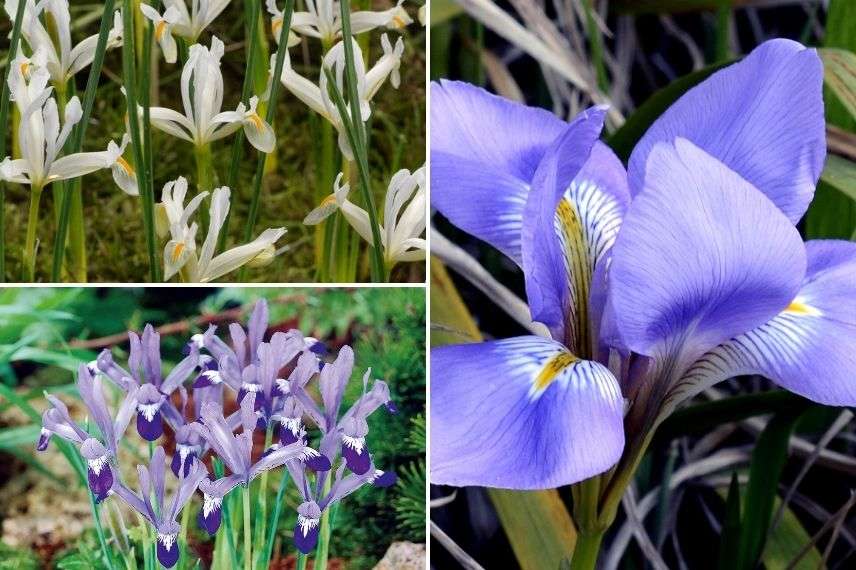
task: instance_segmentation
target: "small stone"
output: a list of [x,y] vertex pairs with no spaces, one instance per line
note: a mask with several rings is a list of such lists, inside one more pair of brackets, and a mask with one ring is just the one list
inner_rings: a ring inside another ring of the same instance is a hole
[[426,566],[426,549],[425,544],[420,544],[409,542],[394,542],[390,546],[382,559],[374,568],[374,570],[423,570]]

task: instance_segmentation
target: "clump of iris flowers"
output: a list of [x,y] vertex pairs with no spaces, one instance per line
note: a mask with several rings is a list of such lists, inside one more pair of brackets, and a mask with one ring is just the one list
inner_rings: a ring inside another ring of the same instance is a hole
[[578,538],[573,567],[594,568],[601,540],[657,426],[682,402],[717,382],[740,375],[757,373],[800,395],[827,405],[856,404],[856,352],[856,244],[840,241],[802,241],[796,226],[812,199],[826,154],[821,62],[816,52],[790,40],[771,40],[686,93],[649,128],[630,156],[627,169],[599,138],[606,109],[595,106],[567,124],[548,112],[512,103],[464,83],[442,82],[432,85],[432,204],[455,225],[498,248],[522,268],[532,321],[546,325],[547,334],[432,349],[431,393],[431,481],[436,484],[537,490],[572,484]]
[[[231,344],[221,340],[214,325],[187,341],[184,358],[167,373],[162,366],[159,334],[149,325],[141,335],[129,331],[130,350],[126,366],[115,362],[108,348],[94,362],[79,365],[77,387],[94,426],[75,423],[66,405],[53,395],[46,395],[51,406],[45,413],[37,450],[46,450],[53,435],[76,444],[84,462],[89,487],[96,504],[116,498],[138,514],[161,565],[168,568],[177,565],[187,547],[188,506],[195,495],[200,499],[198,523],[209,535],[230,534],[224,503],[231,491],[239,489],[243,497],[243,568],[268,566],[277,521],[267,529],[252,529],[251,505],[268,504],[264,496],[251,500],[250,483],[259,476],[264,481],[271,469],[286,467],[277,499],[281,501],[289,473],[303,502],[298,506],[294,543],[302,557],[319,547],[318,566],[324,567],[330,531],[327,509],[366,484],[382,488],[396,483],[395,473],[377,469],[366,444],[367,417],[381,406],[396,413],[387,384],[377,379],[369,390],[370,370],[363,375],[364,393],[341,418],[338,413],[353,367],[354,352],[345,345],[333,361],[325,364],[326,347],[296,330],[275,333],[267,340],[268,306],[264,300],[257,302],[246,329],[235,323],[229,327]],[[148,463],[138,465],[135,483],[122,476],[128,469],[120,451],[128,426],[135,418],[138,435],[149,444]],[[175,435],[175,450],[170,459],[160,441],[168,427]],[[315,380],[321,396],[320,407],[310,394],[309,385]],[[229,414],[226,404],[234,398],[239,410]],[[120,402],[115,412],[108,403],[114,394]],[[232,548],[230,560],[237,566],[238,549]],[[260,449],[253,443],[256,435],[266,443]],[[324,542],[319,545],[319,532],[324,527]],[[261,496],[268,490],[264,483],[258,487]],[[271,511],[280,513],[281,503]],[[309,444],[318,440],[318,450]],[[312,437],[316,428],[321,437]]]

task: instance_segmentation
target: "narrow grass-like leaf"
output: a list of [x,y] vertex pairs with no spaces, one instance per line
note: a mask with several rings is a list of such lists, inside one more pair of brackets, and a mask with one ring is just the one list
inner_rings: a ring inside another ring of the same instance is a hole
[[[8,82],[12,67],[11,62],[18,50],[21,34],[22,23],[25,10],[26,0],[18,0],[18,5],[13,27],[8,55],[8,65],[5,76],[5,80],[0,90],[0,126],[9,124],[8,117],[11,93],[8,87]],[[5,281],[5,182],[0,182],[0,281]],[[6,157],[6,137],[5,132],[0,138],[0,161]]]
[[373,241],[371,261],[371,271],[372,281],[378,282],[383,280],[383,264],[382,249],[375,205],[370,183],[366,156],[359,150],[357,145],[361,144],[359,130],[355,128],[347,113],[347,109],[344,99],[335,82],[335,77],[330,69],[324,68],[328,81],[328,86],[333,97],[334,102],[340,115],[350,145],[356,159],[363,197],[366,201],[372,232]]
[[[284,64],[285,53],[288,48],[287,41],[290,31],[294,5],[294,0],[286,0],[283,12],[283,17],[271,86],[270,95],[265,120],[269,125],[273,124],[276,109],[282,71]],[[257,218],[265,163],[267,155],[259,150],[253,183],[251,203],[244,233],[245,244],[251,240]],[[239,274],[239,281],[245,281],[246,265]]]
[[824,65],[824,83],[831,90],[853,118],[856,118],[856,53],[845,49],[833,48],[825,48],[818,50]]
[[[384,264],[377,212],[369,176],[367,138],[362,120],[360,104],[357,88],[357,81],[354,60],[355,56],[353,46],[350,18],[350,2],[340,2],[341,33],[345,57],[345,74],[352,121],[353,137],[357,140],[358,147],[351,144],[360,174],[363,197],[366,204],[373,237],[373,247],[372,280],[376,282],[384,280]],[[335,87],[335,83],[331,81],[331,85]]]
[[264,549],[262,552],[262,556],[259,562],[258,568],[268,568],[270,563],[271,558],[283,501],[283,496],[288,483],[289,475],[288,471],[283,469],[274,507],[269,517],[267,525],[268,531]]
[[750,467],[750,473],[745,495],[740,537],[738,568],[743,569],[755,568],[763,550],[777,494],[778,483],[785,465],[788,453],[788,444],[795,425],[805,407],[773,415],[754,447]]
[[[105,0],[94,58],[90,66],[86,89],[84,93],[82,104],[82,118],[75,128],[71,138],[70,154],[81,152],[85,133],[90,119],[101,74],[109,35],[113,22],[113,11],[115,0]],[[54,283],[60,281],[62,265],[65,254],[66,241],[71,205],[71,194],[80,183],[79,179],[65,184],[65,188],[61,194],[62,198],[54,246],[51,279]],[[0,124],[6,124],[4,119]]]
[[[245,105],[249,105],[253,84],[253,72],[256,65],[256,45],[258,41],[259,33],[253,33],[252,26],[257,25],[257,17],[260,10],[260,0],[250,0],[245,3],[246,32],[249,38],[246,50],[246,67],[242,89],[241,100]],[[242,128],[235,133],[231,154],[230,165],[227,180],[227,186],[235,193],[241,159],[243,154],[243,144],[245,136]],[[232,211],[231,208],[224,221],[218,241],[218,250],[225,250]],[[263,66],[265,62],[261,62]]]
[[736,470],[732,475],[726,502],[726,510],[721,532],[718,565],[718,570],[733,570],[737,566],[739,559],[740,524],[741,512],[741,506],[740,487]]
[[160,267],[158,257],[156,253],[156,241],[154,223],[154,200],[149,179],[150,173],[147,168],[147,162],[143,146],[143,136],[141,130],[138,111],[136,59],[135,48],[134,7],[132,0],[123,0],[123,46],[122,50],[123,66],[123,81],[125,90],[128,113],[129,128],[137,172],[137,180],[142,200],[143,218],[150,269],[150,277],[153,282],[160,281]]

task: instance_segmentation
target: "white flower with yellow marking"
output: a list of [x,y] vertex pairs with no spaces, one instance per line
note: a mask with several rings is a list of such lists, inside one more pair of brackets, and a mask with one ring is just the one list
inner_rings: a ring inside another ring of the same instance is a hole
[[[399,68],[404,49],[403,41],[399,38],[394,46],[385,33],[381,38],[383,54],[368,72],[364,66],[362,52],[357,42],[353,40],[355,70],[361,117],[363,121],[367,121],[371,114],[370,102],[388,77],[394,88],[400,85]],[[294,95],[312,110],[322,116],[334,126],[339,134],[339,148],[347,160],[354,160],[340,114],[330,93],[330,86],[326,75],[322,68],[318,86],[298,73],[291,67],[288,51],[286,52],[281,77],[282,84]],[[331,71],[336,80],[336,85],[340,93],[346,94],[344,81],[345,59],[343,42],[339,42],[325,55],[322,66]],[[271,58],[271,75],[273,74],[274,58]]]
[[184,67],[181,78],[181,92],[184,109],[184,114],[162,107],[151,107],[150,114],[152,125],[162,131],[192,143],[199,147],[221,139],[243,128],[248,139],[253,146],[262,152],[269,153],[274,150],[275,136],[272,127],[257,114],[258,98],[251,99],[249,109],[242,103],[233,111],[221,112],[224,87],[220,64],[224,51],[224,45],[218,38],[213,37],[210,49],[198,44],[191,46],[188,60]]
[[[94,58],[98,39],[97,35],[89,36],[75,46],[72,45],[70,14],[68,0],[42,0],[37,3],[33,0],[26,0],[22,25],[22,35],[27,44],[33,52],[43,52],[51,80],[56,85],[64,85],[79,71],[91,64]],[[108,35],[107,48],[111,49],[122,45],[122,26],[120,11],[115,11],[114,24]],[[5,9],[10,19],[15,21],[19,0],[5,0]],[[46,27],[43,20],[51,23],[51,34]]]
[[[50,72],[45,67],[37,67],[33,61],[20,57],[13,60],[9,81],[11,96],[21,115],[18,134],[22,158],[16,159],[7,156],[0,164],[0,179],[41,188],[53,182],[76,178],[100,169],[113,167],[121,157],[121,147],[112,142],[106,151],[79,153],[58,157],[73,128],[82,119],[82,108],[78,98],[74,97],[67,103],[61,124],[57,105],[47,84],[50,79]],[[126,192],[131,193],[136,185],[135,179],[126,178],[120,185]]]
[[[270,260],[274,256],[268,255],[276,243],[287,231],[283,228],[267,229],[251,242],[235,247],[215,256],[215,251],[221,230],[230,209],[230,188],[224,187],[214,189],[209,209],[209,228],[203,244],[197,256],[196,241],[198,225],[189,221],[209,192],[202,192],[193,198],[185,208],[184,202],[187,192],[187,180],[182,177],[165,185],[158,214],[168,226],[170,239],[164,248],[165,281],[180,272],[184,280],[191,282],[210,282],[247,264],[252,265],[260,256]],[[159,230],[165,230],[162,225]]]
[[[424,166],[411,173],[405,169],[399,171],[393,176],[386,194],[383,219],[379,229],[386,262],[389,268],[399,262],[418,261],[425,258],[426,242],[421,236],[425,229],[426,217],[425,174]],[[335,183],[334,193],[324,199],[320,205],[306,216],[303,224],[316,225],[338,210],[342,212],[349,224],[370,244],[374,244],[369,216],[366,211],[347,199],[350,189],[348,184],[341,185],[342,175],[341,172]]]
[[[292,18],[292,30],[304,36],[317,38],[327,45],[331,45],[341,37],[340,3],[332,0],[306,0],[307,11],[294,12]],[[356,35],[367,32],[379,27],[384,27],[390,29],[403,29],[413,21],[402,5],[404,0],[400,0],[394,7],[381,11],[358,11],[351,14],[351,28],[352,34]],[[277,0],[265,0],[268,11],[272,16],[272,28],[274,37],[278,38],[282,23],[283,14],[277,5]],[[288,45],[292,45],[291,36]]]
[[163,0],[167,11],[174,10],[177,14],[175,21],[171,23],[173,34],[186,39],[191,43],[195,43],[204,30],[222,13],[229,4],[231,0],[192,0],[190,10],[185,0]]
[[169,7],[162,16],[153,8],[146,4],[140,4],[140,9],[143,15],[154,24],[154,38],[158,43],[164,55],[165,60],[169,63],[175,63],[177,60],[177,45],[172,33],[172,26],[178,22],[180,18],[180,14],[177,8],[173,7]]

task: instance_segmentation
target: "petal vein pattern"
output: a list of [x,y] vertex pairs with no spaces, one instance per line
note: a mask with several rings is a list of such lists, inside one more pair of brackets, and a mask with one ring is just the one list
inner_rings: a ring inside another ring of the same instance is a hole
[[551,488],[579,481],[605,471],[617,461],[624,446],[623,401],[617,381],[605,367],[596,362],[578,359],[557,342],[537,337],[519,337],[494,342],[440,347],[431,351],[432,380],[431,455],[432,482],[459,486],[476,485],[517,489]]

